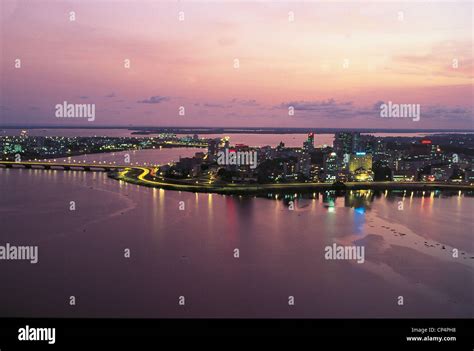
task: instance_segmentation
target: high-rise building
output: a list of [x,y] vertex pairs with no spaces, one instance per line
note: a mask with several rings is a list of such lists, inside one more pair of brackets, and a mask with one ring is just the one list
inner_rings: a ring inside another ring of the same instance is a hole
[[215,158],[217,154],[218,148],[220,141],[219,139],[210,139],[208,143],[208,159],[212,162]]
[[334,145],[334,150],[339,157],[343,157],[345,153],[346,154],[352,154],[360,150],[359,149],[360,132],[338,132],[335,134]]
[[361,135],[359,141],[356,151],[369,153],[367,154],[375,154],[377,148],[377,140],[375,136],[371,135]]
[[336,153],[332,152],[325,155],[323,166],[325,171],[336,171],[338,170],[337,161],[337,157]]
[[297,171],[302,174],[306,177],[310,177],[311,167],[311,156],[308,152],[303,152],[299,158],[297,166]]
[[364,152],[355,152],[357,153],[351,155],[350,157],[349,164],[349,172],[354,174],[356,170],[362,169],[368,171],[372,169],[372,155],[368,154]]
[[308,133],[308,137],[306,141],[303,142],[303,149],[308,152],[310,152],[314,150],[314,133]]
[[334,181],[336,180],[338,169],[338,160],[337,156],[335,152],[327,153],[324,157],[322,175],[323,173],[324,177],[322,180],[327,182]]

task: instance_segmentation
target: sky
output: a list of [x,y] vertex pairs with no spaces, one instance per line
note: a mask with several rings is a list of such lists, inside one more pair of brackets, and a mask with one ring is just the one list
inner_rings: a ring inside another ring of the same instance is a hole
[[[0,125],[123,126],[188,126],[277,127],[419,129],[473,129],[473,55],[473,3],[469,1],[458,2],[322,1],[119,1],[86,0],[82,1],[22,1],[2,0],[0,4]],[[420,104],[420,118],[380,118],[380,105],[389,102],[396,104]],[[57,118],[55,106],[65,102],[72,104],[95,104],[95,118]]]

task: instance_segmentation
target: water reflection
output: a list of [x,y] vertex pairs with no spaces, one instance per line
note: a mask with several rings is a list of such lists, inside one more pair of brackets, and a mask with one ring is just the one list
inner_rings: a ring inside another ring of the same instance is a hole
[[[398,204],[400,201],[404,202],[408,192],[405,190],[382,191],[378,190],[352,190],[348,191],[336,190],[326,190],[312,193],[298,193],[284,194],[268,193],[263,197],[281,201],[287,206],[294,204],[301,203],[305,200],[313,200],[322,203],[324,207],[328,208],[328,212],[334,212],[339,200],[343,199],[344,207],[355,209],[357,213],[361,214],[370,209],[374,201],[383,197],[389,203],[394,203]],[[447,191],[433,190],[431,191],[411,191],[409,194],[409,205],[411,206],[414,198],[420,199],[420,209],[421,211],[430,213],[436,199],[456,197],[458,205],[461,206],[462,197],[474,197],[474,192],[470,191]]]
[[[441,316],[465,317],[472,312],[472,297],[466,284],[472,276],[472,214],[474,203],[472,193],[437,191],[418,192],[404,191],[324,191],[307,193],[269,194],[261,197],[179,192],[147,188],[112,180],[104,173],[1,169],[0,174],[0,210],[8,220],[1,224],[4,241],[33,242],[41,240],[42,264],[27,270],[20,266],[17,276],[11,266],[0,265],[0,274],[14,291],[30,292],[47,280],[55,300],[61,300],[65,291],[75,290],[79,283],[89,296],[97,296],[99,301],[106,301],[112,295],[127,303],[130,313],[139,317],[182,317],[182,310],[175,310],[174,297],[185,293],[197,308],[193,316],[202,317],[288,316],[277,309],[290,286],[292,293],[312,303],[297,317],[397,317],[391,305],[387,307],[383,296],[395,286],[411,294],[409,298],[416,302],[406,307],[411,316],[430,316],[434,310]],[[60,304],[45,304],[43,311],[33,295],[18,296],[7,291],[0,298],[12,301],[4,307],[5,315],[67,316],[69,311]],[[327,262],[324,258],[325,247],[339,241],[367,245],[365,265],[342,262]],[[83,315],[124,316],[123,312],[113,304],[91,303]],[[74,215],[65,216],[64,197],[82,204]],[[132,247],[132,259],[124,267],[123,247]],[[450,254],[454,247],[465,253],[458,263]],[[443,299],[432,298],[432,291],[441,293]],[[289,201],[294,201],[295,211],[288,211]],[[237,261],[233,255],[235,247],[241,251]],[[171,295],[173,303],[158,305],[158,301],[168,301]],[[268,301],[269,308],[262,309],[261,301]],[[185,202],[185,211],[179,209],[179,201]],[[404,203],[404,211],[397,210],[400,201]],[[353,303],[339,304],[353,296]],[[209,306],[215,306],[215,312],[209,312]],[[51,273],[59,278],[50,280]]]

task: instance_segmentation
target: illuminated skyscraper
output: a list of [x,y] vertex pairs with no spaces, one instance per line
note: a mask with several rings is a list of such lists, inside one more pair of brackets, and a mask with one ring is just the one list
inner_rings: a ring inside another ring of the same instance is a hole
[[326,154],[324,158],[323,164],[324,178],[323,180],[327,182],[330,181],[335,181],[336,179],[338,168],[337,160],[337,156],[335,152],[331,152],[333,153]]
[[298,161],[297,168],[298,172],[303,174],[306,178],[310,176],[311,168],[311,156],[307,152],[303,152]]
[[304,142],[303,143],[303,149],[308,152],[310,152],[314,150],[314,133],[308,133],[308,137],[306,141]]
[[358,151],[360,136],[360,132],[337,132],[335,135],[334,146],[334,150],[339,157],[343,157],[346,154],[352,154]]
[[218,147],[220,140],[218,139],[213,139],[208,142],[208,159],[212,161],[213,160],[214,160],[217,153]]

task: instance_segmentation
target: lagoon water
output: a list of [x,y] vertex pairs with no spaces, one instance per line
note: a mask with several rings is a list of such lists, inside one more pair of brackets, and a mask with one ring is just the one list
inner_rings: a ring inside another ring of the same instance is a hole
[[[116,181],[99,172],[10,169],[0,169],[0,244],[39,245],[39,263],[0,261],[1,290],[0,317],[301,317],[305,318],[362,317],[473,317],[474,252],[472,221],[474,198],[466,193],[395,193],[354,192],[338,197],[331,193],[312,194],[306,198],[297,196],[294,210],[290,211],[286,199],[244,197],[169,191],[143,187]],[[325,260],[325,247],[334,243],[341,245],[365,245],[365,260],[362,264],[348,260]],[[180,156],[191,156],[196,149],[148,150],[143,160],[153,158],[154,162],[168,162]],[[69,306],[69,296],[76,296],[76,306]],[[295,296],[295,306],[288,306],[288,296]],[[178,304],[179,296],[185,296],[185,307]],[[459,258],[452,257],[453,248],[459,249]],[[130,249],[131,258],[124,258],[124,249]],[[70,211],[70,200],[75,202],[76,210]],[[403,296],[404,305],[398,305],[398,296]],[[239,249],[239,258],[234,257],[234,249]],[[403,210],[399,209],[399,201],[403,201]]]
[[[307,136],[306,134],[257,134],[235,133],[229,133],[224,136],[228,136],[232,144],[238,144],[242,143],[251,146],[262,146],[269,145],[273,147],[277,146],[280,142],[284,142],[287,147],[301,147]],[[121,129],[32,129],[27,131],[30,136],[46,136],[83,137],[103,136],[116,137],[150,137],[158,135],[156,134],[142,135],[136,134],[132,134],[133,130]],[[315,133],[315,146],[332,146],[334,138],[334,134]],[[380,137],[402,136],[407,137],[421,137],[436,133],[417,133],[372,133],[372,135]],[[5,129],[0,131],[0,135],[20,135],[21,129]],[[216,134],[202,134],[198,137],[205,138],[220,138],[224,135]],[[182,135],[178,134],[178,136],[186,136]]]

